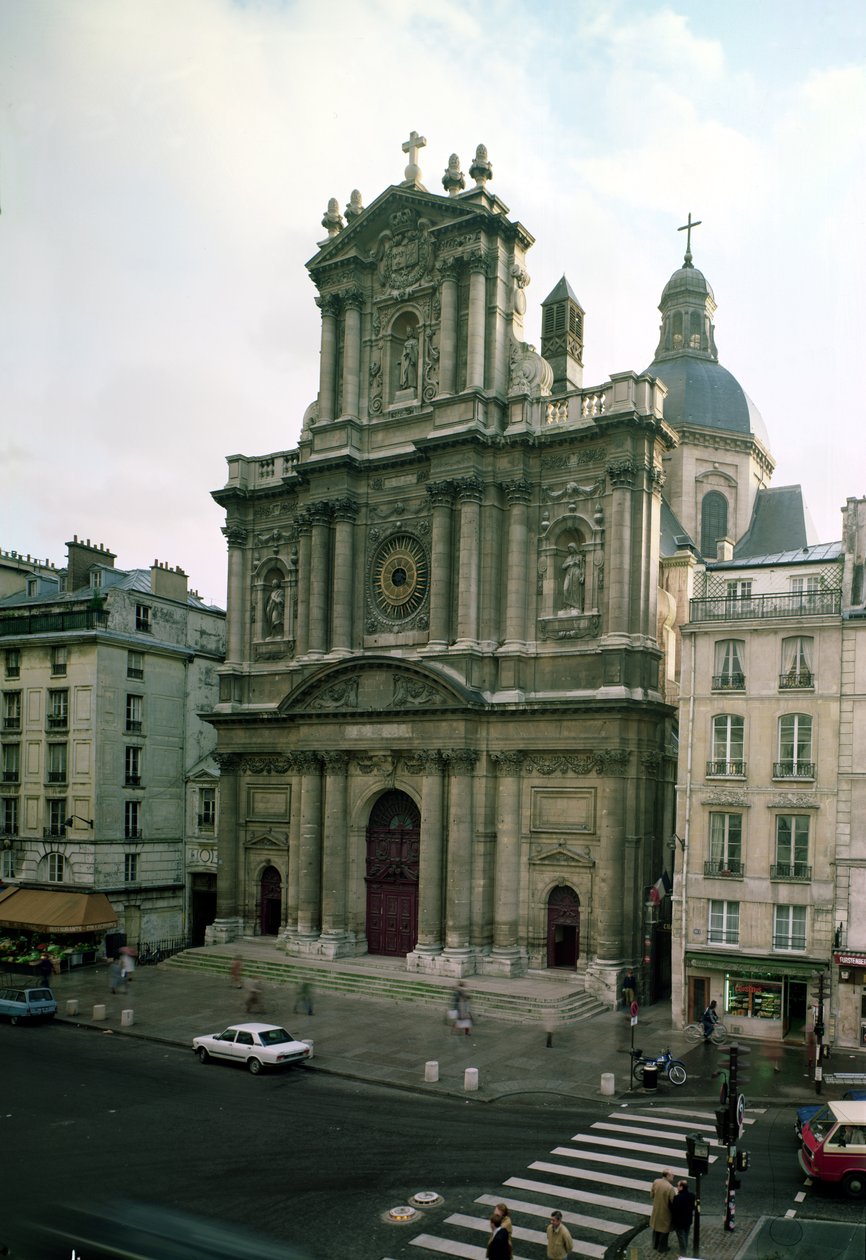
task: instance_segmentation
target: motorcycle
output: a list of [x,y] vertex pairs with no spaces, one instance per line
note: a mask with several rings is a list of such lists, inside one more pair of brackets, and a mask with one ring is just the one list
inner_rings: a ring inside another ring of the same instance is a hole
[[644,1071],[647,1066],[656,1066],[660,1076],[664,1076],[675,1086],[682,1086],[687,1081],[687,1072],[683,1061],[673,1058],[671,1049],[666,1049],[656,1056],[644,1057],[640,1049],[631,1050],[632,1060],[632,1074],[634,1079],[643,1083]]

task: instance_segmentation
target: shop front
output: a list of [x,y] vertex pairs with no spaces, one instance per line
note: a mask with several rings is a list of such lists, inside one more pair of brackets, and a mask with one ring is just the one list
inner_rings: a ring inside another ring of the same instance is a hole
[[730,1034],[735,1036],[773,1040],[805,1038],[807,1021],[810,1017],[809,991],[818,971],[826,969],[826,964],[787,960],[783,965],[767,958],[690,952],[685,958],[688,986],[690,1019],[697,1019],[711,999],[715,999]]
[[30,973],[44,953],[51,958],[56,972],[75,966],[95,962],[102,949],[106,931],[117,927],[117,917],[107,897],[101,893],[79,893],[68,891],[16,887],[4,889],[0,897],[0,971]]
[[837,983],[838,1026],[836,1032],[837,1043],[842,1046],[866,1048],[866,952],[836,952],[833,957]]

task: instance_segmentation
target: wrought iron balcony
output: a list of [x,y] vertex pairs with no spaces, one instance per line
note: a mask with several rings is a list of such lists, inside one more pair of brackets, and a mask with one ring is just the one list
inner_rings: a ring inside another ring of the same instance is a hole
[[62,823],[57,824],[51,824],[43,828],[43,838],[62,838],[66,836],[66,826]]
[[790,934],[786,934],[778,935],[774,934],[773,939],[773,949],[789,951],[805,951],[806,945],[805,937],[794,936]]
[[89,630],[106,629],[108,625],[108,612],[91,609],[71,610],[73,611],[28,613],[0,618],[0,637],[79,630]]
[[142,729],[142,720],[127,719],[125,725],[125,732],[134,734],[141,733]]
[[66,770],[48,770],[46,778],[49,785],[63,784],[67,782],[67,774]]
[[730,673],[713,676],[712,683],[712,689],[720,691],[741,691],[745,690],[745,675],[741,673]]
[[815,780],[815,764],[811,762],[787,760],[773,763],[773,779],[796,779]]
[[793,863],[776,863],[771,865],[770,871],[771,879],[801,882],[810,882],[812,877],[812,866],[802,862]]
[[127,774],[124,781],[124,786],[131,787],[139,787],[141,784],[141,775]]
[[837,590],[800,594],[784,593],[735,597],[723,595],[710,598],[695,598],[690,600],[690,622],[700,622],[778,618],[802,618],[808,616],[839,615],[841,608],[841,592]]
[[814,689],[814,676],[812,672],[807,670],[795,671],[797,670],[791,670],[786,673],[779,675],[779,690],[796,689]]
[[3,717],[3,729],[6,731],[20,731],[21,727],[21,719],[20,715],[12,715]]
[[124,830],[125,839],[142,839],[142,831],[140,827],[131,827],[127,826]]
[[6,784],[18,784],[20,779],[20,771],[17,769],[7,769],[2,772],[2,781]]
[[708,934],[708,943],[712,944],[739,945],[739,929],[716,929],[710,928]]
[[68,729],[68,713],[48,713],[46,720],[47,729],[52,731]]
[[127,666],[127,678],[131,679],[142,680],[144,679],[144,671],[143,667]]
[[746,773],[746,761],[738,761],[714,760],[706,762],[706,773],[707,777],[744,777]]
[[704,862],[704,875],[709,877],[732,878],[743,879],[744,872],[742,860],[713,859]]

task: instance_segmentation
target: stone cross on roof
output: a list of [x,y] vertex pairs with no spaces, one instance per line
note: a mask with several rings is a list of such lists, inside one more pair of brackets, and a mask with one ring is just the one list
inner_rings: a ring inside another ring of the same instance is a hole
[[677,229],[678,231],[687,230],[687,247],[684,259],[684,266],[691,267],[693,263],[690,245],[690,236],[692,228],[701,224],[703,221],[692,221],[691,213],[689,210],[687,224],[682,226]]
[[426,139],[413,130],[407,141],[402,144],[402,152],[409,154],[409,161],[404,172],[404,184],[414,186],[421,187],[420,182],[421,170],[417,163],[419,149],[426,146]]

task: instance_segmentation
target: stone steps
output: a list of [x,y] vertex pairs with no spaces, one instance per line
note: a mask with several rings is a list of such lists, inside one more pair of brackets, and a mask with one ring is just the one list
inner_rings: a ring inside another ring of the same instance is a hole
[[[449,1005],[453,982],[427,980],[408,973],[306,964],[301,960],[273,960],[244,956],[244,977],[252,977],[293,987],[308,981],[315,992],[331,992],[349,995],[423,1004],[442,1010]],[[467,982],[473,1007],[478,1013],[519,1023],[551,1021],[559,1025],[572,1024],[603,1013],[607,1009],[584,991],[571,991],[565,994],[545,994],[541,983],[537,992],[511,992],[480,987],[471,976]],[[207,972],[211,974],[228,975],[235,953],[229,948],[224,952],[210,947],[206,951],[190,950],[172,956],[162,966]]]

